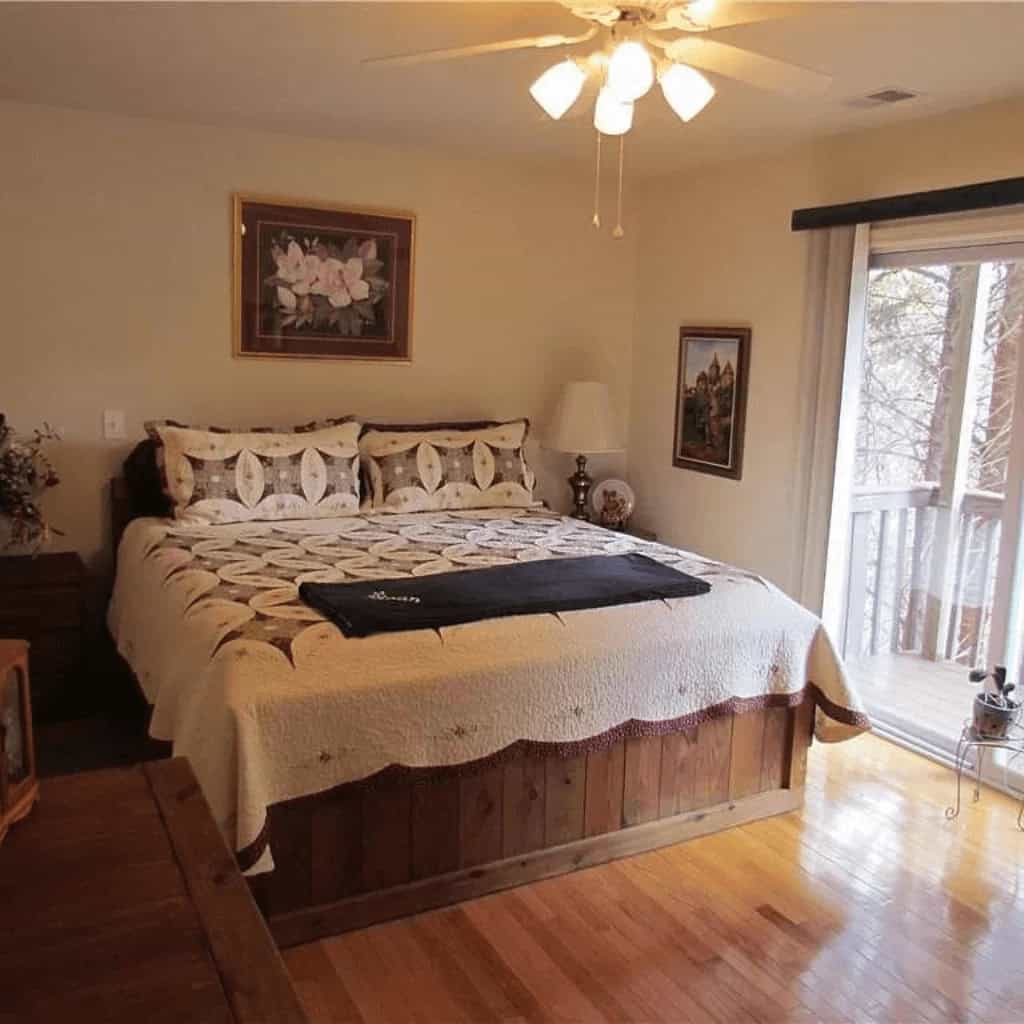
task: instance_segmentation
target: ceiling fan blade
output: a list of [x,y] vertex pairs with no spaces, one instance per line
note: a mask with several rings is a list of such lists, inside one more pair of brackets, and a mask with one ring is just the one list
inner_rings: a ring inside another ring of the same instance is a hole
[[609,27],[616,25],[621,19],[622,11],[619,6],[606,0],[558,0],[561,4],[577,17]]
[[574,45],[592,39],[598,30],[594,28],[578,36],[550,35],[527,37],[461,47],[422,51],[420,52],[363,59],[361,64],[400,66],[444,61],[479,56],[501,52],[533,48],[540,49]]
[[767,90],[797,97],[822,95],[833,81],[830,76],[730,45],[696,36],[671,41],[664,48],[669,60],[690,65]]
[[690,32],[706,32],[746,24],[785,18],[807,13],[807,3],[740,2],[697,0],[689,4],[684,3],[668,8],[661,19],[647,27],[656,31],[679,30]]

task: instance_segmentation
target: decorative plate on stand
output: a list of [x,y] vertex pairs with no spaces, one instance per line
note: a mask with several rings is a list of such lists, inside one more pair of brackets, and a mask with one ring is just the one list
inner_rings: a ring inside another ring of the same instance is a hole
[[635,495],[629,484],[622,480],[611,478],[601,482],[594,487],[591,493],[591,504],[595,519],[601,525],[613,529],[620,529],[625,526],[632,514],[636,503]]

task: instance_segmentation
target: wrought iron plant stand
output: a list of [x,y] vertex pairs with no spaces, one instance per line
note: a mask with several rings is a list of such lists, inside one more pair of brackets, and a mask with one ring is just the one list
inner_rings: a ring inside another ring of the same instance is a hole
[[[1019,713],[1004,737],[986,736],[978,733],[972,720],[965,721],[958,743],[955,757],[956,779],[956,796],[954,805],[947,807],[945,814],[947,819],[953,820],[958,817],[961,807],[961,785],[965,769],[974,773],[973,802],[980,800],[982,774],[987,752],[991,750],[1004,750],[1010,753],[1003,770],[1007,770],[1014,760],[1024,754],[1024,729]],[[1024,793],[1022,793],[1017,820],[1018,828],[1024,831]]]

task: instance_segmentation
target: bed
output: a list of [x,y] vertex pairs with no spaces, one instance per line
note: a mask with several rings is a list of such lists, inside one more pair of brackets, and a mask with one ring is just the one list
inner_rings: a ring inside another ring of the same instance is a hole
[[[188,758],[280,944],[293,944],[678,841],[799,807],[810,738],[845,739],[868,727],[866,716],[819,621],[764,580],[730,566],[535,508],[402,513],[375,510],[337,518],[211,525],[137,516],[130,491],[118,479],[112,483],[118,572],[107,622],[119,650],[153,709],[150,732]],[[447,628],[349,639],[298,598],[302,581],[383,579],[530,559],[639,552],[712,583],[701,597],[547,615],[509,617]]]

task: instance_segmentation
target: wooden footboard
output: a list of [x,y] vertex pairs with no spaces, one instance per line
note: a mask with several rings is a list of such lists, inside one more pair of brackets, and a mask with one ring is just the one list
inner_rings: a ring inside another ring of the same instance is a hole
[[277,870],[249,880],[279,945],[289,946],[677,842],[800,807],[814,706],[809,699],[797,708],[773,708],[717,718],[687,730],[658,737],[630,739],[574,757],[519,755],[476,774],[438,776],[427,772],[390,783],[362,784],[273,806],[268,827]]

